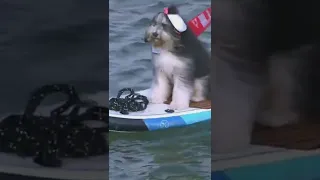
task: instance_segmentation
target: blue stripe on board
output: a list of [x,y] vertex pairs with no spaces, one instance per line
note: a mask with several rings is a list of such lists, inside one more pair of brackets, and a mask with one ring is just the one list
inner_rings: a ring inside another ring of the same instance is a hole
[[211,180],[230,180],[230,178],[228,178],[226,174],[222,171],[214,171],[216,172],[212,172],[211,175]]
[[247,166],[225,170],[224,173],[228,176],[230,180],[320,180],[320,155],[316,156],[312,156],[297,158],[291,160],[287,160],[279,161],[272,163],[256,165],[251,166]]
[[186,123],[188,125],[203,121],[211,119],[211,111],[206,111],[198,113],[183,115],[181,116],[182,118]]
[[203,121],[210,120],[211,118],[211,111],[204,111],[206,112],[201,112],[197,113],[184,115],[180,116],[176,116],[159,118],[153,118],[145,119],[143,120],[147,127],[149,131],[157,130],[160,129],[164,129],[173,127],[177,127],[184,126],[192,124]]
[[173,127],[184,126],[186,125],[185,121],[179,116],[173,116],[173,117],[155,118],[145,119],[144,121],[146,125],[150,132],[151,131],[160,129],[164,129]]

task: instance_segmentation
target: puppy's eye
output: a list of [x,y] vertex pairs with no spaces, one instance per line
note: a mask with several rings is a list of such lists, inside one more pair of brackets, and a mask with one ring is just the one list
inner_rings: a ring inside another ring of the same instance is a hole
[[162,23],[162,26],[166,28],[167,26],[168,28],[168,24]]

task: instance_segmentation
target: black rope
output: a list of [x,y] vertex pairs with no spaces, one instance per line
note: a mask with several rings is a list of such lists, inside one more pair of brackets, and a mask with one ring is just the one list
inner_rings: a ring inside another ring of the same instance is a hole
[[[27,105],[23,115],[11,115],[7,117],[0,122],[0,151],[10,153],[15,153],[23,157],[30,156],[34,156],[34,162],[43,166],[58,167],[62,165],[60,158],[65,157],[83,157],[108,154],[108,143],[103,133],[108,133],[108,107],[97,106],[95,102],[81,101],[73,86],[62,84],[47,85],[40,88],[33,92],[30,100]],[[68,100],[62,105],[52,111],[49,117],[39,116],[34,115],[36,109],[47,96],[59,92],[68,95]],[[82,122],[91,120],[100,121],[107,125],[106,126],[95,128],[90,127]],[[81,108],[86,108],[85,112],[80,113]],[[70,112],[66,114],[69,109]]]
[[[122,114],[129,114],[129,112],[133,112],[142,111],[146,109],[149,103],[149,102],[146,96],[145,96],[135,93],[133,89],[129,88],[124,88],[119,91],[117,97],[115,98],[111,98],[109,101],[109,109],[111,110],[118,111]],[[124,92],[128,92],[127,91],[130,93],[126,96],[122,98],[121,97]]]

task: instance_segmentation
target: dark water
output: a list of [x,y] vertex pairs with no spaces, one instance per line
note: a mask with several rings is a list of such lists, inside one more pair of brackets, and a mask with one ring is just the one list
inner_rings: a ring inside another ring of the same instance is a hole
[[[211,164],[210,137],[210,127],[208,122],[185,128],[179,128],[155,132],[135,133],[110,133],[110,145],[109,178],[113,180],[158,180],[162,179],[171,180],[195,180],[210,179]],[[111,96],[114,96],[119,89],[125,87],[131,87],[137,90],[148,88],[152,77],[151,75],[150,47],[143,42],[144,29],[155,14],[161,11],[173,1],[153,1],[139,0],[135,1],[123,0],[109,0],[110,22],[109,44],[110,72],[109,70]],[[178,6],[183,17],[189,20],[211,5],[209,0],[178,0],[174,3]],[[207,30],[200,38],[210,51],[210,30]]]
[[[36,88],[45,84],[58,83],[64,83],[73,84],[79,92],[85,96],[98,100],[100,104],[106,104],[108,97],[108,73],[109,69],[108,56],[108,1],[102,0],[95,0],[93,4],[86,0],[69,0],[49,1],[35,0],[31,1],[11,0],[0,0],[0,80],[1,84],[0,91],[0,115],[23,110],[30,92]],[[78,175],[87,170],[87,173],[93,173],[93,179],[106,179],[108,170],[108,158],[106,156],[76,160],[63,160],[64,166],[61,168],[51,169],[47,169],[34,164],[30,158],[23,158],[0,153],[0,164],[1,168],[0,173],[9,169],[17,168],[17,171],[11,171],[10,173],[25,174],[48,177],[61,176],[69,171],[69,178],[78,176],[77,180],[83,179]],[[54,104],[53,100],[46,104]],[[100,178],[95,175],[100,173]]]
[[0,80],[1,84],[0,93],[0,113],[5,113],[14,110],[20,110],[24,107],[30,91],[44,84],[53,83],[72,83],[83,93],[93,93],[108,90],[108,71],[107,34],[108,28],[107,24],[108,20],[107,1],[101,0],[96,0],[95,3],[89,3],[85,0],[44,1],[38,0],[31,1],[9,0],[0,0],[0,58],[1,62],[0,69]]

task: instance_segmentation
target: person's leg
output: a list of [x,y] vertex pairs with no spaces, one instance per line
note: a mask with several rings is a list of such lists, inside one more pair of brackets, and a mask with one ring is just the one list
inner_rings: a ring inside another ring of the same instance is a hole
[[241,2],[234,0],[214,0],[212,3],[212,46],[213,74],[212,95],[213,110],[212,125],[212,153],[236,151],[246,148],[250,144],[252,125],[256,114],[256,110],[264,87],[267,67],[266,66],[266,61],[268,54],[270,26],[269,11],[269,6],[261,1],[246,0]]

